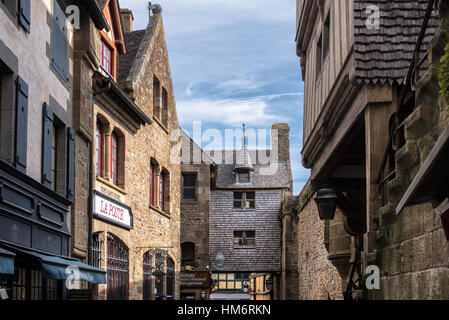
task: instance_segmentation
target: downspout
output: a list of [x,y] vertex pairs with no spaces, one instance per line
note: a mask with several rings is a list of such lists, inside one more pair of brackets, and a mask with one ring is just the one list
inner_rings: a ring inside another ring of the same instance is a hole
[[[88,209],[88,216],[89,220],[88,227],[88,264],[91,265],[93,264],[92,249],[92,245],[93,239],[92,235],[93,229],[93,191],[94,177],[93,168],[94,164],[93,157],[95,151],[94,146],[93,139],[90,144],[89,159],[89,186]],[[94,113],[95,97],[110,90],[111,84],[109,81],[106,86],[102,88],[97,91],[93,92],[92,98],[92,102],[91,111],[92,117],[94,117]],[[95,121],[92,121],[92,132],[95,133]]]

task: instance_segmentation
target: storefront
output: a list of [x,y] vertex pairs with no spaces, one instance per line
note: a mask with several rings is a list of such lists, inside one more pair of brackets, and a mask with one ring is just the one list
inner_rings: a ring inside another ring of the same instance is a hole
[[98,191],[94,191],[93,204],[94,227],[93,242],[93,264],[98,268],[104,269],[107,273],[107,281],[106,285],[99,286],[98,290],[95,294],[97,299],[118,300],[125,300],[129,299],[129,277],[130,253],[129,244],[130,232],[133,228],[133,217],[131,208],[125,204],[105,194]]
[[69,244],[70,234],[67,223],[67,215],[71,201],[39,183],[28,176],[0,160],[0,295],[2,299],[21,300],[58,300],[67,298],[71,285],[78,281],[86,281],[92,283],[106,283],[106,275],[104,271],[81,262],[69,256]]

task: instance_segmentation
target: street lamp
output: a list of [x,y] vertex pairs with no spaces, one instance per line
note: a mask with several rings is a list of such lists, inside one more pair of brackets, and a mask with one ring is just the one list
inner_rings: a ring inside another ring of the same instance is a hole
[[333,189],[327,188],[318,190],[316,197],[314,199],[317,205],[319,216],[321,220],[333,220],[334,218],[337,202],[338,197]]
[[203,290],[201,293],[201,298],[202,300],[206,300],[206,291]]

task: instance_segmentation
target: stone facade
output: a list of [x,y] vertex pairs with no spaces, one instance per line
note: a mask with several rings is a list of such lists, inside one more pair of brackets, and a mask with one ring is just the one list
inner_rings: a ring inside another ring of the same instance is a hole
[[[339,300],[343,298],[342,292],[343,281],[338,269],[329,261],[329,243],[336,243],[335,238],[338,234],[338,229],[319,219],[313,199],[314,194],[309,190],[311,185],[307,184],[299,196],[290,198],[284,201],[282,218],[283,226],[283,274],[281,278],[281,299],[294,300]],[[341,213],[337,211],[335,220],[339,220]],[[343,230],[343,236],[347,237]]]
[[[210,236],[209,232],[210,228],[210,208],[211,186],[214,167],[215,166],[213,162],[208,163],[203,160],[198,164],[194,164],[194,152],[199,152],[202,157],[207,157],[201,148],[199,148],[187,134],[183,132],[182,141],[182,158],[181,171],[182,175],[195,175],[195,198],[191,199],[183,196],[183,190],[181,190],[181,246],[187,250],[189,245],[193,244],[193,261],[186,261],[186,252],[182,252],[182,259],[181,274],[193,276],[197,278],[204,274],[210,275]],[[181,293],[183,297],[194,296],[196,300],[200,300],[202,291],[206,294],[205,298],[208,299],[210,294],[210,286],[196,285],[189,284],[190,281],[184,284],[181,280]],[[181,188],[183,188],[183,182],[181,182]],[[193,266],[193,269],[188,267]]]

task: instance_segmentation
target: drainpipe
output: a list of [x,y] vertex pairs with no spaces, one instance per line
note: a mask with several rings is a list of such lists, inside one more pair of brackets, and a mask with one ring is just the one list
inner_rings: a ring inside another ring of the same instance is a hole
[[[92,265],[93,261],[92,260],[92,246],[93,238],[92,240],[93,224],[93,188],[94,178],[93,165],[94,167],[93,156],[95,151],[94,146],[93,139],[90,144],[89,159],[89,186],[88,209],[88,216],[89,220],[88,227],[88,264]],[[110,90],[111,86],[111,82],[108,82],[107,85],[97,91],[93,92],[92,99],[91,113],[94,117],[94,111],[95,97]],[[92,121],[92,132],[95,132],[95,123],[96,122]]]

